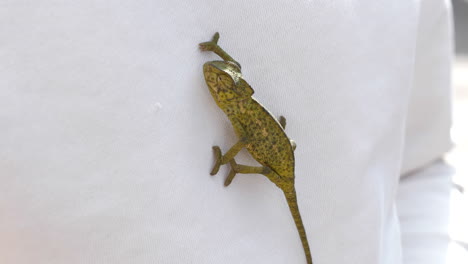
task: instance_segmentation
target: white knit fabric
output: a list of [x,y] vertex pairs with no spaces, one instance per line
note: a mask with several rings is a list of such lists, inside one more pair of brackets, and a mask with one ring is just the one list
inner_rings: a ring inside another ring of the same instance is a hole
[[[446,240],[438,241],[444,236],[450,172],[443,164],[429,165],[450,148],[450,68],[452,45],[450,3],[438,0],[280,1],[256,0],[176,1],[0,0],[0,263],[13,264],[137,263],[184,264],[305,263],[303,249],[283,195],[269,180],[260,175],[238,175],[228,188],[222,187],[229,168],[222,168],[217,176],[208,176],[215,159],[210,146],[219,145],[225,152],[237,140],[227,119],[214,103],[203,80],[202,63],[217,58],[214,54],[199,52],[197,43],[209,40],[217,30],[221,33],[219,44],[242,65],[244,77],[256,91],[255,97],[273,113],[287,117],[287,134],[296,141],[296,184],[299,205],[307,232],[315,264],[441,264]],[[245,164],[256,164],[243,150],[237,162]],[[438,207],[420,198],[438,199]],[[439,257],[427,259],[428,249]]]

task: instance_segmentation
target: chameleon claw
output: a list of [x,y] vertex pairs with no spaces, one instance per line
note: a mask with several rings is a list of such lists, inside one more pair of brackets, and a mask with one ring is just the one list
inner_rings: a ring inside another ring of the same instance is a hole
[[220,150],[219,146],[213,146],[213,148],[215,155],[216,162],[211,172],[210,171],[210,175],[216,175],[219,170],[220,167],[222,162],[222,158],[221,149]]

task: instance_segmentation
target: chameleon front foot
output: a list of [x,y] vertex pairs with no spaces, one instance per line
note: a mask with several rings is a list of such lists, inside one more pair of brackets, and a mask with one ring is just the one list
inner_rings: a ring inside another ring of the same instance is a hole
[[280,116],[279,118],[279,122],[283,129],[287,128],[286,127],[286,118],[284,116]]
[[211,51],[221,57],[224,61],[233,63],[238,67],[240,72],[241,66],[237,61],[236,61],[228,54],[218,45],[218,41],[220,36],[218,32],[216,32],[213,37],[211,41],[203,42],[199,44],[199,46],[200,50],[205,51]]
[[[280,116],[278,121],[284,130],[286,127],[286,118],[284,116]],[[290,139],[290,143],[294,152],[295,148],[296,150],[296,144],[294,140]]]
[[211,41],[200,43],[199,46],[200,50],[205,51],[215,51],[218,46],[217,42],[218,42],[220,36],[218,32],[216,32],[213,37]]
[[210,173],[210,175],[216,175],[219,170],[219,169],[222,164],[222,155],[221,150],[219,146],[213,146],[213,150],[215,155],[215,164],[213,168]]

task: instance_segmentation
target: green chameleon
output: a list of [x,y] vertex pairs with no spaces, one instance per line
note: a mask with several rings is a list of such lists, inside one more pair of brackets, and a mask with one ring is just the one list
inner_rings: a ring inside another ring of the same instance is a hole
[[[219,33],[216,33],[211,41],[199,44],[201,51],[213,51],[225,61],[211,61],[204,64],[203,69],[205,80],[216,103],[225,113],[232,124],[239,141],[223,155],[218,145],[213,147],[217,162],[211,172],[211,176],[217,174],[220,166],[229,163],[231,170],[225,182],[225,186],[229,186],[237,173],[248,174],[260,174],[264,175],[283,191],[300,236],[308,264],[312,264],[312,259],[305,230],[298,207],[294,182],[295,176],[294,171],[295,165],[294,152],[296,145],[285,133],[284,129],[286,124],[286,119],[282,115],[278,121],[270,112],[252,97],[254,91],[251,87],[242,77],[240,64],[218,46]],[[246,148],[256,161],[263,165],[256,167],[237,164],[234,158],[242,148]]]

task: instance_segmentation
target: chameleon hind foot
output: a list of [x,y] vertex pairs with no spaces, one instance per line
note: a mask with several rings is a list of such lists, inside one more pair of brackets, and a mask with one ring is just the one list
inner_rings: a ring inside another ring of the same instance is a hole
[[210,173],[210,175],[216,175],[219,170],[219,169],[222,164],[222,155],[221,150],[219,146],[214,146],[212,147],[215,155],[215,164],[213,168]]
[[234,159],[234,158],[241,149],[245,146],[246,142],[245,138],[242,138],[235,144],[223,155],[219,146],[213,146],[213,148],[215,156],[215,164],[210,174],[213,175],[217,174],[219,170],[220,166],[228,163],[232,160]]
[[232,182],[232,181],[238,172],[238,165],[234,159],[233,158],[230,162],[231,169],[228,175],[228,176],[225,181],[224,184],[225,187],[229,186]]
[[[231,164],[231,169],[228,175],[228,176],[225,181],[224,184],[225,187],[229,186],[237,173],[232,167],[232,166]],[[235,162],[234,159],[232,162],[236,163]]]
[[225,181],[224,185],[227,187],[228,186],[229,186],[237,173],[246,174],[262,174],[268,177],[271,173],[273,171],[269,168],[264,166],[257,166],[259,167],[253,166],[249,166],[237,164],[235,160],[233,159],[229,161],[231,168],[231,169],[229,174]]

